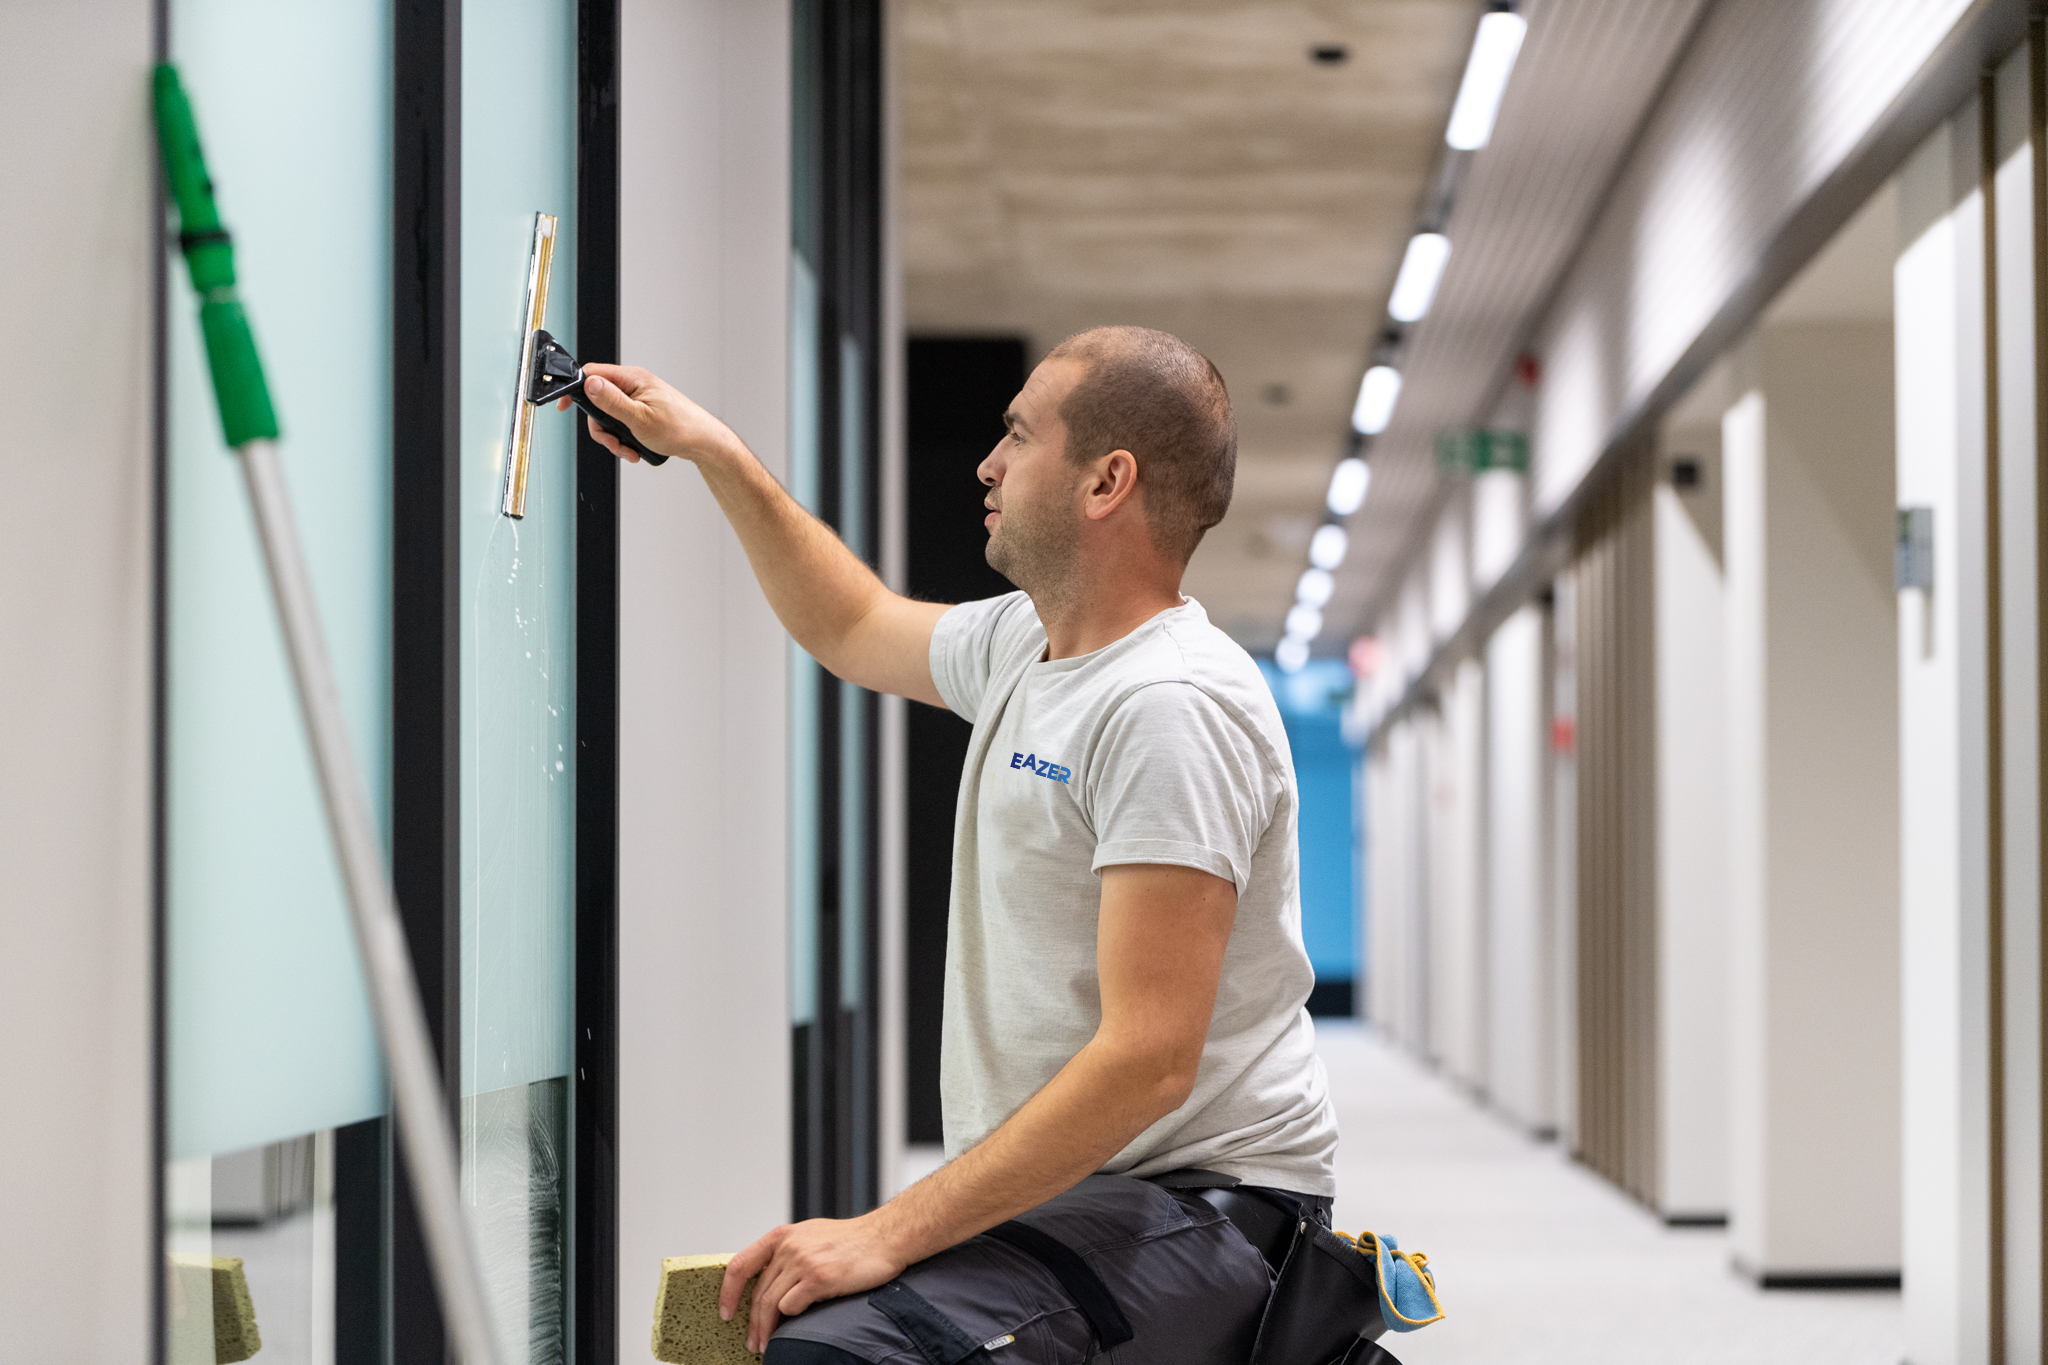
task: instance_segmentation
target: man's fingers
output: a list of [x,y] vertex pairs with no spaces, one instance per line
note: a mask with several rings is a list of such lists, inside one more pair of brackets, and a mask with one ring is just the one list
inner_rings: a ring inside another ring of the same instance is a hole
[[820,1296],[816,1291],[815,1282],[805,1278],[791,1288],[776,1304],[777,1311],[784,1317],[793,1317],[801,1313],[818,1300]]
[[616,386],[628,397],[636,397],[647,387],[660,383],[658,377],[643,367],[621,365],[599,362],[590,362],[581,366],[585,374],[596,378],[604,383]]
[[746,1284],[768,1261],[781,1228],[765,1235],[734,1256],[729,1263],[722,1280],[719,1296],[719,1312],[722,1320],[730,1320],[735,1312]]
[[781,1317],[777,1304],[790,1292],[796,1274],[779,1260],[764,1269],[755,1289],[748,1333],[749,1349],[756,1352],[764,1351]]
[[630,462],[638,463],[642,460],[638,453],[625,446],[613,435],[602,428],[594,418],[588,418],[587,423],[590,435],[594,440],[612,453]]

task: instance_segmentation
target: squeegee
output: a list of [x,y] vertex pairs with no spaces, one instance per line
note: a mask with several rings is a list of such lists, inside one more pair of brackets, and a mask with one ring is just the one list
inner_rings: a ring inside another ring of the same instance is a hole
[[455,1348],[465,1365],[497,1365],[501,1358],[490,1323],[481,1266],[460,1202],[454,1136],[386,863],[376,834],[367,788],[355,764],[277,451],[279,430],[253,335],[237,293],[232,241],[219,219],[190,104],[174,67],[160,64],[154,72],[154,106],[166,180],[178,210],[181,246],[200,305],[200,322],[225,438],[241,464],[343,880],[378,1037],[390,1075],[400,1148],[418,1205],[437,1296]]
[[500,514],[517,520],[524,515],[536,407],[566,396],[606,431],[653,466],[664,463],[667,457],[650,451],[636,439],[625,423],[598,408],[586,395],[584,371],[572,355],[544,329],[558,219],[550,214],[536,212],[530,244],[517,370],[500,499]]

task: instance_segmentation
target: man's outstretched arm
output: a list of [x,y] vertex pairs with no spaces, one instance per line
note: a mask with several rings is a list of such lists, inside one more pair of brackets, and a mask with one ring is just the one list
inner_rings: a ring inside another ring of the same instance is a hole
[[[727,426],[667,383],[640,367],[589,364],[586,391],[594,404],[625,421],[638,439],[656,452],[693,461],[735,531],[773,610],[796,642],[836,676],[871,689],[943,706],[929,668],[931,634],[945,605],[912,601],[893,592],[830,529],[796,502]],[[639,459],[590,421],[592,438],[630,461]]]
[[873,1212],[848,1220],[817,1219],[776,1228],[739,1253],[728,1267],[719,1297],[722,1315],[731,1316],[748,1279],[759,1274],[749,1328],[749,1349],[763,1349],[779,1320],[822,1300],[877,1287],[912,1264],[1047,1201],[1094,1172],[1147,1128],[1183,1104],[1192,1090],[1205,1043],[1236,906],[1234,884],[1205,872],[1178,866],[1124,865],[1103,869],[1097,952],[1103,1022],[1092,1039],[1039,1092],[982,1143]]

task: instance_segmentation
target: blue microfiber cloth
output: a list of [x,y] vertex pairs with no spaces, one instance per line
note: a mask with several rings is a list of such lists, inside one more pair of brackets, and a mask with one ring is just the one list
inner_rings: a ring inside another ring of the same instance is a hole
[[1435,1278],[1425,1255],[1400,1251],[1395,1237],[1365,1231],[1353,1240],[1361,1253],[1375,1258],[1380,1290],[1382,1318],[1388,1330],[1399,1333],[1412,1331],[1441,1319],[1445,1314],[1436,1293]]

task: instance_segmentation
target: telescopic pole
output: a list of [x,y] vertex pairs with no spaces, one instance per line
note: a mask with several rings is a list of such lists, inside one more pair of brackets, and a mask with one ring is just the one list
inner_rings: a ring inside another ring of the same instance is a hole
[[247,317],[236,294],[232,243],[220,223],[189,103],[173,66],[161,65],[154,75],[155,110],[165,173],[179,212],[180,239],[195,290],[201,298],[200,319],[227,444],[240,458],[347,895],[375,1025],[389,1070],[401,1152],[416,1196],[437,1297],[463,1365],[499,1365],[501,1358],[489,1318],[480,1261],[461,1207],[454,1135],[389,874],[375,829],[368,792],[354,760],[276,447],[278,428]]

